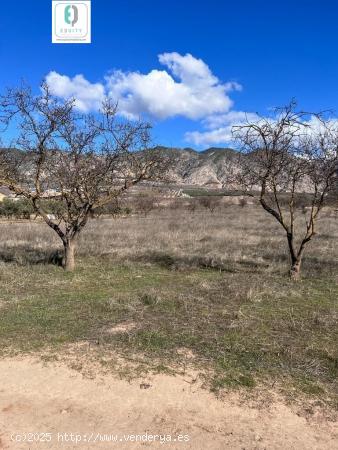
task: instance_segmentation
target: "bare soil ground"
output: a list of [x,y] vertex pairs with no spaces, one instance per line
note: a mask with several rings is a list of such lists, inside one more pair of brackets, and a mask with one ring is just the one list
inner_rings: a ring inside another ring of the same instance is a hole
[[[249,450],[258,449],[332,450],[338,448],[338,423],[327,420],[319,413],[307,418],[288,406],[272,392],[265,394],[268,401],[243,400],[241,392],[224,393],[221,399],[202,388],[198,380],[194,382],[195,374],[171,376],[162,374],[131,381],[121,380],[109,375],[98,375],[93,379],[85,378],[82,374],[59,363],[50,362],[46,365],[29,357],[4,358],[0,363],[0,449],[57,449],[61,448],[92,449],[130,448],[213,449]],[[36,433],[51,433],[51,442],[13,442],[10,438],[18,439],[29,432]],[[136,437],[134,442],[124,442],[125,435],[146,435],[171,436],[172,441],[161,444],[158,437],[155,442],[140,442],[141,437]],[[107,435],[118,435],[118,442],[87,442],[93,439],[108,439]],[[65,433],[72,434],[79,442],[65,442]],[[173,441],[179,435],[185,436],[186,442]]]

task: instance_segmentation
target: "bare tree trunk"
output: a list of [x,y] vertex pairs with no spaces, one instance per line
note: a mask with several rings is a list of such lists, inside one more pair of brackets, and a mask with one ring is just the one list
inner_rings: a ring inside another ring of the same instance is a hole
[[294,281],[298,281],[300,279],[301,267],[301,257],[299,258],[297,258],[293,261],[292,262],[290,270],[290,279]]
[[67,271],[73,271],[75,267],[75,240],[74,238],[70,239],[71,238],[64,240],[64,251],[63,264],[63,268]]
[[291,265],[289,275],[290,273],[290,279],[294,281],[298,281],[300,279],[301,267],[302,257],[303,253],[303,249],[302,249],[297,253],[294,246],[293,234],[292,230],[287,232],[287,237],[290,256],[291,261]]

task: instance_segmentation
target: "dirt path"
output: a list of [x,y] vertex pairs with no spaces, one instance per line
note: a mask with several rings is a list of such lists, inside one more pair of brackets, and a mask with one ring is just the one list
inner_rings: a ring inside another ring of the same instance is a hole
[[[299,416],[281,402],[275,402],[268,407],[253,408],[242,404],[233,395],[221,400],[194,384],[189,383],[188,377],[158,375],[147,380],[129,382],[99,375],[96,379],[86,379],[79,373],[59,364],[44,364],[27,359],[7,359],[0,362],[0,449],[7,449],[114,449],[168,448],[173,449],[228,449],[235,450],[270,449],[329,450],[338,448],[338,433],[337,424],[317,419],[310,422]],[[31,443],[13,442],[10,438],[19,439],[29,432],[41,434],[34,437],[48,442]],[[146,436],[157,434],[169,436],[177,442],[161,444],[158,440],[154,442],[145,442]],[[92,442],[93,439],[107,439],[117,433],[117,442]],[[144,442],[140,442],[141,437],[130,437],[128,442],[123,441],[128,434],[141,434]]]

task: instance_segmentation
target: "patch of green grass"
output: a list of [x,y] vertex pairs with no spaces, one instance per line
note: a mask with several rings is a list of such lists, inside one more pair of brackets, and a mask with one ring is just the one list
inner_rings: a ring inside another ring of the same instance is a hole
[[237,373],[239,374],[233,374],[225,376],[216,376],[211,379],[210,387],[212,391],[216,393],[225,388],[240,388],[238,387],[252,388],[256,386],[256,383],[252,375],[248,374],[243,374]]
[[315,382],[300,378],[300,379],[297,380],[297,385],[302,392],[311,396],[321,396],[325,393],[324,389]]
[[210,196],[227,196],[231,197],[240,195],[244,195],[242,191],[228,190],[221,190],[202,188],[203,189],[197,188],[187,188],[189,189],[184,189],[183,192],[191,197]]
[[[40,351],[48,358],[48,352],[62,351],[66,345],[87,341],[95,343],[101,354],[118,353],[132,359],[137,355],[150,362],[149,367],[165,371],[181,362],[178,349],[187,348],[194,356],[190,363],[210,374],[210,386],[215,392],[223,388],[250,387],[267,380],[280,380],[285,386],[292,385],[301,393],[323,398],[330,397],[330,402],[337,405],[338,351],[338,284],[332,279],[305,279],[296,285],[277,275],[241,271],[230,273],[194,268],[173,271],[156,264],[142,266],[138,264],[120,265],[90,259],[85,262],[81,261],[76,271],[70,274],[51,266],[6,266],[7,279],[2,274],[4,285],[0,296],[4,302],[0,310],[0,347],[2,353]],[[134,323],[126,332],[110,333],[111,328],[124,323]]]
[[156,305],[158,301],[158,297],[154,294],[145,293],[140,296],[140,298],[141,302],[146,306],[152,306]]

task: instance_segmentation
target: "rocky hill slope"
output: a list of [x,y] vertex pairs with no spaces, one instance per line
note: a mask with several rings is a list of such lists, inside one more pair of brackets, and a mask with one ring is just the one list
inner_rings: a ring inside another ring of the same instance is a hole
[[177,149],[168,149],[161,147],[165,151],[170,152],[173,156],[172,168],[170,171],[170,178],[178,184],[189,185],[203,186],[211,188],[220,188],[226,184],[229,173],[229,169],[230,163],[236,158],[237,152],[229,148],[210,148],[199,152],[191,148]]

